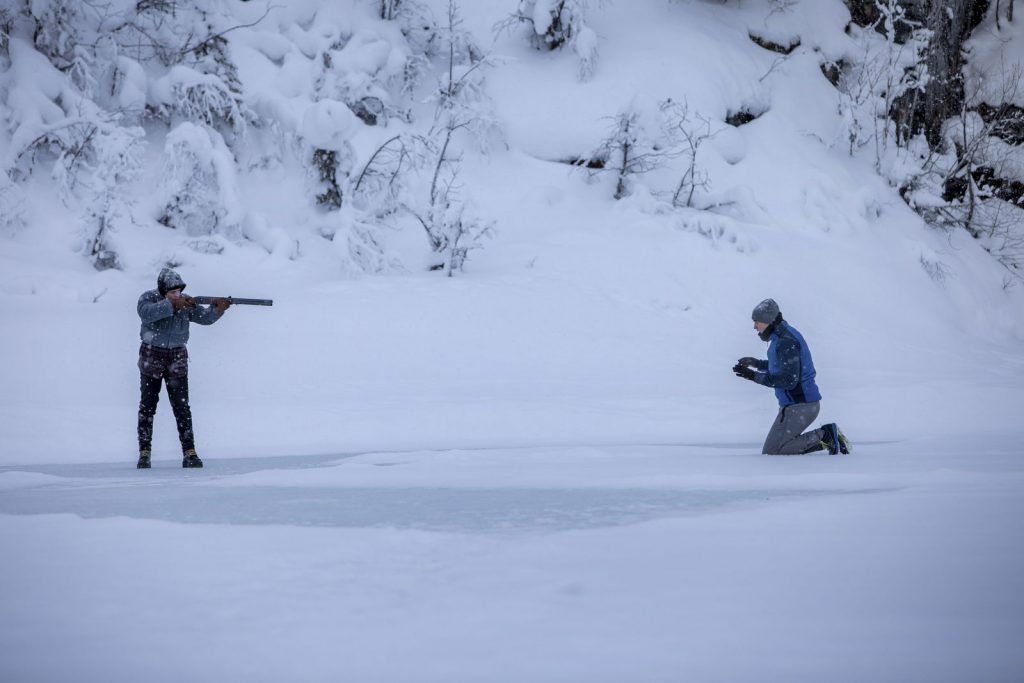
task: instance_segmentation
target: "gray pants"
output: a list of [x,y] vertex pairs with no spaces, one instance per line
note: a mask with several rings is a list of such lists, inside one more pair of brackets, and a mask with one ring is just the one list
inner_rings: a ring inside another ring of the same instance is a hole
[[819,428],[806,433],[802,433],[818,416],[821,402],[813,402],[788,405],[780,409],[763,446],[762,454],[781,455],[802,454],[819,450],[822,433]]

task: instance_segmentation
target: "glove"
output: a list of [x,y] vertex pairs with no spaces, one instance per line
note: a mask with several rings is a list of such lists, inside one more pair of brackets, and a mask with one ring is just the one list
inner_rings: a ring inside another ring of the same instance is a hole
[[215,307],[219,314],[223,314],[232,304],[230,300],[226,298],[216,298],[213,302],[213,306]]
[[758,359],[751,357],[744,357],[739,359],[738,364],[740,366],[756,368],[759,364]]
[[737,376],[741,378],[753,381],[756,374],[754,370],[739,363],[737,363],[732,369]]

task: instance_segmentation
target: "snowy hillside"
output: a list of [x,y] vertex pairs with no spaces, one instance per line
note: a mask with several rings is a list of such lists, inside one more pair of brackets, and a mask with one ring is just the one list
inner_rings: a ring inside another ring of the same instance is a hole
[[[813,342],[829,413],[860,438],[891,438],[917,432],[1013,431],[1021,397],[1020,346],[1024,333],[1024,292],[967,232],[928,228],[874,169],[869,147],[850,157],[837,92],[819,68],[860,49],[848,32],[849,12],[840,2],[814,2],[783,10],[775,3],[651,2],[590,5],[585,12],[599,52],[591,76],[581,82],[577,52],[535,50],[517,27],[495,29],[514,10],[503,2],[467,4],[451,43],[487,53],[489,61],[461,64],[476,98],[453,106],[472,122],[455,133],[451,163],[430,165],[437,148],[408,150],[427,159],[395,197],[357,194],[356,183],[394,170],[395,135],[410,140],[438,129],[436,86],[446,80],[446,56],[421,44],[445,39],[445,29],[424,39],[412,25],[447,25],[444,2],[383,22],[370,2],[296,3],[270,10],[250,3],[215,3],[202,19],[227,31],[221,53],[238,80],[223,121],[213,127],[181,122],[194,102],[173,99],[209,64],[161,69],[155,57],[121,67],[116,93],[124,113],[109,138],[139,137],[134,181],[110,180],[110,220],[97,238],[88,199],[74,198],[107,167],[101,157],[67,193],[43,153],[6,195],[20,198],[20,222],[12,220],[0,244],[10,332],[0,342],[7,365],[4,462],[109,459],[131,451],[135,392],[133,301],[165,263],[176,264],[193,292],[276,298],[273,310],[233,310],[225,323],[193,335],[194,395],[201,444],[218,456],[396,446],[755,438],[770,419],[771,404],[735,381],[728,369],[736,357],[762,353],[748,325],[752,303],[771,295]],[[7,73],[8,159],[25,137],[62,125],[53,102],[66,103],[72,84],[12,29]],[[436,169],[454,178],[453,205],[493,232],[482,237],[455,279],[426,268],[452,259],[434,250],[414,215],[431,216],[427,188]],[[633,114],[657,168],[630,176],[624,197],[616,201],[617,174],[570,166],[566,160],[594,158],[623,112]],[[341,209],[316,204],[325,183],[311,161],[314,148],[335,153]],[[100,240],[120,268],[96,271],[86,252]],[[357,99],[384,107],[372,127],[343,104]],[[785,57],[754,44],[749,35],[801,46]],[[740,110],[760,116],[737,128],[723,121]],[[690,134],[693,144],[669,139],[665,121]],[[181,164],[207,164],[204,176],[182,177]],[[695,145],[697,170],[684,182]]]
[[[177,2],[7,0],[0,5],[0,287],[4,308],[0,355],[0,543],[15,560],[0,590],[0,680],[351,680],[356,681],[1021,680],[1024,664],[1009,640],[1021,630],[1021,470],[1024,400],[1024,108],[1024,19],[1006,19],[1006,3],[950,2],[972,20],[963,37],[964,97],[957,110],[923,122],[894,114],[937,81],[921,13],[937,3],[827,0],[428,0],[334,0]],[[197,444],[207,469],[185,473],[166,394],[157,410],[152,471],[135,471],[140,297],[166,265],[179,271],[190,294],[273,298],[273,308],[233,306],[213,327],[191,326],[189,374]],[[838,422],[855,445],[852,457],[765,458],[759,448],[778,408],[772,393],[732,375],[737,357],[766,355],[750,321],[755,303],[772,296],[811,346],[823,396],[820,422]],[[68,646],[68,659],[51,659],[39,643]]]

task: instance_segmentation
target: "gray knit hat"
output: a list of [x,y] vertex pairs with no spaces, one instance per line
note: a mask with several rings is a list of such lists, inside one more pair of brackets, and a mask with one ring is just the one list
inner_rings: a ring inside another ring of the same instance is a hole
[[780,313],[780,309],[777,303],[773,299],[769,298],[760,302],[754,309],[752,313],[752,320],[759,323],[770,324],[774,322]]
[[185,283],[177,272],[169,268],[163,268],[159,273],[157,282],[158,286],[158,290],[161,295],[166,295],[166,293],[175,289],[184,289]]

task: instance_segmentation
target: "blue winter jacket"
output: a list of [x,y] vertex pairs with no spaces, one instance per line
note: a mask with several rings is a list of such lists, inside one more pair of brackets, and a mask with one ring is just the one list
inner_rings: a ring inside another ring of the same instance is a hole
[[783,320],[777,324],[770,338],[767,361],[761,361],[754,378],[757,383],[774,388],[780,407],[799,403],[809,403],[821,400],[821,395],[815,382],[816,374],[810,351],[803,337],[798,331]]
[[189,339],[189,327],[191,321],[208,326],[220,319],[221,315],[213,306],[198,306],[194,308],[174,311],[172,303],[156,290],[150,290],[141,295],[137,305],[137,309],[141,322],[140,338],[143,343],[160,348],[183,348]]

